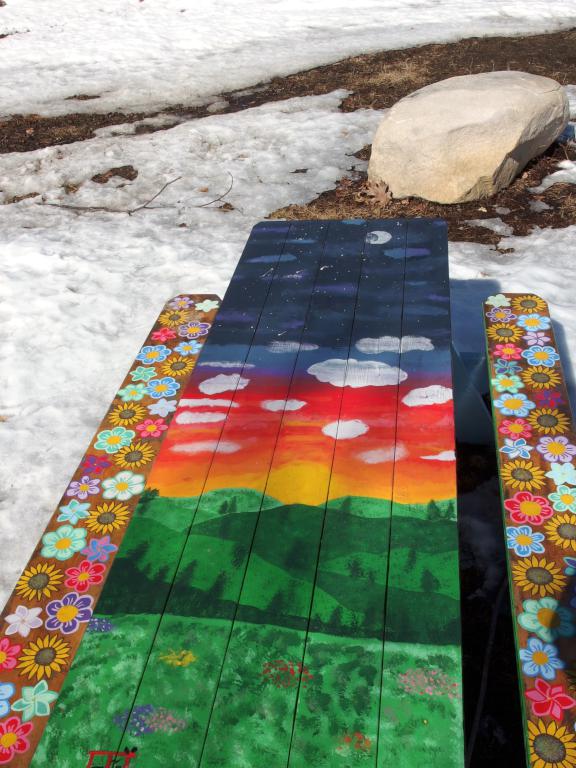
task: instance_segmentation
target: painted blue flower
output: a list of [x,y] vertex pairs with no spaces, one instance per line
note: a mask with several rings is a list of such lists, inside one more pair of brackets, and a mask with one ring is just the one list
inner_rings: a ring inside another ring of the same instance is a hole
[[576,558],[570,557],[564,557],[564,562],[566,563],[565,574],[569,576],[572,576],[576,574]]
[[172,377],[163,377],[163,378],[150,381],[147,387],[147,392],[151,397],[159,399],[160,398],[171,397],[175,395],[180,387],[180,384]]
[[516,362],[511,360],[499,359],[495,359],[495,371],[497,374],[512,375],[521,371],[522,367]]
[[499,409],[503,415],[512,415],[520,417],[527,416],[531,410],[535,408],[536,404],[527,398],[526,394],[520,393],[515,394],[504,394],[499,398],[494,401],[494,406]]
[[105,563],[109,558],[110,554],[117,551],[118,547],[111,543],[109,534],[100,539],[92,539],[86,547],[82,550],[82,554],[85,554],[88,560],[92,562],[98,562]]
[[130,372],[130,376],[134,382],[142,381],[147,383],[151,379],[156,375],[156,368],[140,366]]
[[519,316],[516,324],[524,328],[528,331],[541,331],[549,329],[552,321],[549,317],[540,315],[533,313],[535,314],[524,314]]
[[503,453],[507,454],[508,458],[515,458],[530,459],[530,451],[533,450],[534,446],[528,445],[524,438],[517,439],[505,438],[504,443],[506,444],[498,450]]
[[148,407],[149,412],[153,415],[157,415],[165,418],[171,413],[175,411],[177,406],[177,400],[168,400],[165,398],[160,398],[157,402],[151,403]]
[[531,677],[541,676],[546,680],[552,680],[556,675],[556,670],[564,668],[564,662],[558,658],[558,651],[554,645],[547,643],[536,637],[529,637],[526,649],[521,649],[519,655],[522,662],[522,669],[525,674]]
[[171,350],[164,345],[157,345],[153,346],[144,346],[141,350],[136,359],[142,362],[146,365],[152,365],[159,362],[163,362],[170,354]]
[[175,347],[175,351],[184,356],[194,355],[200,352],[201,346],[199,342],[195,340],[190,340],[188,341],[184,341],[179,344]]
[[527,525],[523,525],[518,527],[510,526],[506,527],[507,543],[507,547],[514,550],[515,554],[520,557],[526,557],[534,553],[544,553],[544,546],[540,543],[544,541],[545,537],[542,533],[533,532],[531,527]]
[[59,507],[60,513],[57,519],[58,522],[68,522],[75,526],[79,520],[89,517],[90,503],[81,503],[74,499],[68,503],[68,505]]
[[556,361],[560,359],[560,357],[553,347],[549,346],[534,345],[520,353],[526,359],[530,365],[549,367],[553,367]]
[[10,705],[7,701],[15,694],[15,686],[11,683],[0,683],[0,717],[6,716],[10,710]]
[[568,463],[552,462],[550,471],[546,472],[546,477],[551,478],[558,487],[562,485],[569,485],[576,486],[576,469],[573,464],[566,462]]

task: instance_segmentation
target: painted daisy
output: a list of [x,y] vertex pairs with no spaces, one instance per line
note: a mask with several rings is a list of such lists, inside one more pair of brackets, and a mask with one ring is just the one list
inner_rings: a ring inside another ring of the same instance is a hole
[[108,499],[117,499],[121,501],[125,501],[142,492],[145,486],[145,476],[136,474],[128,470],[120,472],[113,477],[105,479],[102,484],[103,492],[103,498]]
[[43,547],[41,551],[42,556],[50,558],[53,557],[60,561],[68,559],[84,547],[87,533],[85,528],[75,528],[70,525],[62,525],[55,531],[48,532],[42,537]]
[[568,511],[576,514],[576,491],[570,488],[566,485],[560,485],[555,492],[549,494],[548,497],[551,502],[553,502],[553,508],[555,511],[564,512]]
[[556,675],[556,671],[565,667],[564,663],[558,656],[558,650],[554,645],[544,642],[538,638],[534,637],[529,637],[527,641],[527,647],[519,651],[520,660],[522,661],[522,671],[528,676],[532,677],[541,676],[547,680],[552,680]]
[[558,637],[573,637],[576,632],[573,615],[571,611],[559,605],[559,601],[551,597],[544,597],[537,600],[532,599],[523,601],[523,612],[517,616],[518,623],[523,629],[536,634],[542,641],[550,643]]
[[536,447],[537,450],[547,462],[562,463],[570,462],[576,454],[576,446],[568,442],[568,438],[563,436],[551,437],[541,437],[539,443]]
[[96,450],[103,450],[110,454],[114,454],[123,447],[129,445],[132,440],[135,436],[135,431],[128,430],[121,426],[118,426],[111,430],[104,430],[98,433],[96,442],[94,446]]
[[547,346],[533,345],[522,352],[522,356],[527,360],[530,365],[536,366],[553,367],[560,357],[553,347]]
[[527,331],[544,331],[550,328],[551,322],[550,317],[537,314],[536,312],[531,314],[521,314],[517,320],[517,324]]
[[534,532],[528,524],[517,527],[510,526],[506,527],[507,545],[509,549],[513,549],[516,555],[520,557],[526,557],[533,553],[544,553],[544,547],[542,543],[546,537],[540,532]]
[[535,403],[528,399],[526,395],[521,393],[515,394],[510,394],[506,393],[494,401],[494,405],[503,415],[512,416],[524,417],[528,415],[532,409],[536,407]]
[[153,365],[159,362],[163,362],[171,353],[170,349],[164,345],[157,345],[151,346],[144,346],[141,350],[136,359],[142,362],[146,365]]

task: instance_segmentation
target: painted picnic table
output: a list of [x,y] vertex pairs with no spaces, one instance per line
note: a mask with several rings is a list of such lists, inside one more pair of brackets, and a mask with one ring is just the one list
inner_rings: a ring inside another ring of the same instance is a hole
[[455,766],[463,765],[458,559],[446,226],[441,221],[357,220],[340,222],[264,222],[254,228],[140,498],[82,642],[30,765],[87,766],[89,752],[132,750],[134,764],[148,768],[170,764],[211,767],[310,766]]

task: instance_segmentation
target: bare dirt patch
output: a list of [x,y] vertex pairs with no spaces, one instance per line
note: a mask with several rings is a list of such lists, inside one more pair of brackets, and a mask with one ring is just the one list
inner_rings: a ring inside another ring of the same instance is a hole
[[104,172],[95,175],[90,179],[94,182],[100,184],[106,184],[112,178],[116,176],[117,177],[123,178],[131,181],[137,178],[138,172],[131,164],[122,166],[111,168]]

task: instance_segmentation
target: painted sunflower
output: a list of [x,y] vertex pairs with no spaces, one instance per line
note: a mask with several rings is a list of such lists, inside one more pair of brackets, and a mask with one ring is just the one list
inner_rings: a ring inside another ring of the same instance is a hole
[[191,312],[186,310],[172,309],[163,313],[159,318],[159,323],[170,328],[176,328],[191,319]]
[[60,587],[63,577],[62,571],[51,564],[44,562],[34,565],[27,568],[17,582],[15,590],[19,595],[28,600],[41,600],[42,597],[48,597]]
[[553,595],[566,587],[567,578],[553,562],[549,562],[544,558],[538,558],[534,554],[531,558],[527,558],[515,563],[512,567],[513,580],[523,591],[528,592],[533,596],[542,597]]
[[149,463],[154,457],[155,449],[146,442],[141,441],[137,441],[125,446],[113,455],[113,459],[115,463],[124,469],[134,469]]
[[502,481],[508,486],[514,489],[531,491],[541,489],[545,484],[545,473],[531,461],[527,460],[516,460],[508,462],[502,467],[501,474]]
[[568,513],[557,514],[546,523],[545,529],[548,535],[550,541],[563,549],[570,549],[576,552],[576,514]]
[[537,390],[548,389],[559,385],[561,381],[560,375],[554,370],[541,366],[532,366],[521,372],[520,375],[526,385],[527,386]]
[[195,365],[195,360],[187,357],[179,356],[175,356],[161,366],[161,371],[163,375],[177,377],[186,375],[192,371]]
[[521,295],[512,299],[512,307],[515,312],[520,313],[527,313],[527,314],[544,312],[546,309],[546,303],[539,297],[535,295]]
[[95,509],[91,511],[89,517],[86,521],[86,527],[91,531],[98,534],[107,534],[112,533],[125,525],[128,521],[130,510],[125,505],[114,502],[105,502],[98,505]]
[[66,664],[70,655],[70,645],[56,635],[46,635],[35,640],[31,641],[20,656],[17,668],[21,670],[20,675],[39,680],[45,677],[50,678],[54,672],[59,672]]
[[124,426],[131,425],[141,420],[147,415],[147,411],[145,407],[136,403],[125,403],[117,406],[109,415],[109,421],[115,426]]
[[528,721],[528,737],[530,752],[531,768],[573,768],[576,764],[576,744],[575,735],[569,732],[566,726],[561,726],[553,720],[547,724],[539,718],[537,722]]
[[563,413],[555,408],[540,408],[532,411],[528,417],[528,421],[533,428],[539,433],[549,435],[562,434],[568,431],[570,423],[569,418]]
[[489,338],[495,341],[506,343],[507,342],[512,343],[517,341],[523,336],[523,330],[515,325],[499,322],[501,323],[495,323],[487,328],[487,334]]

